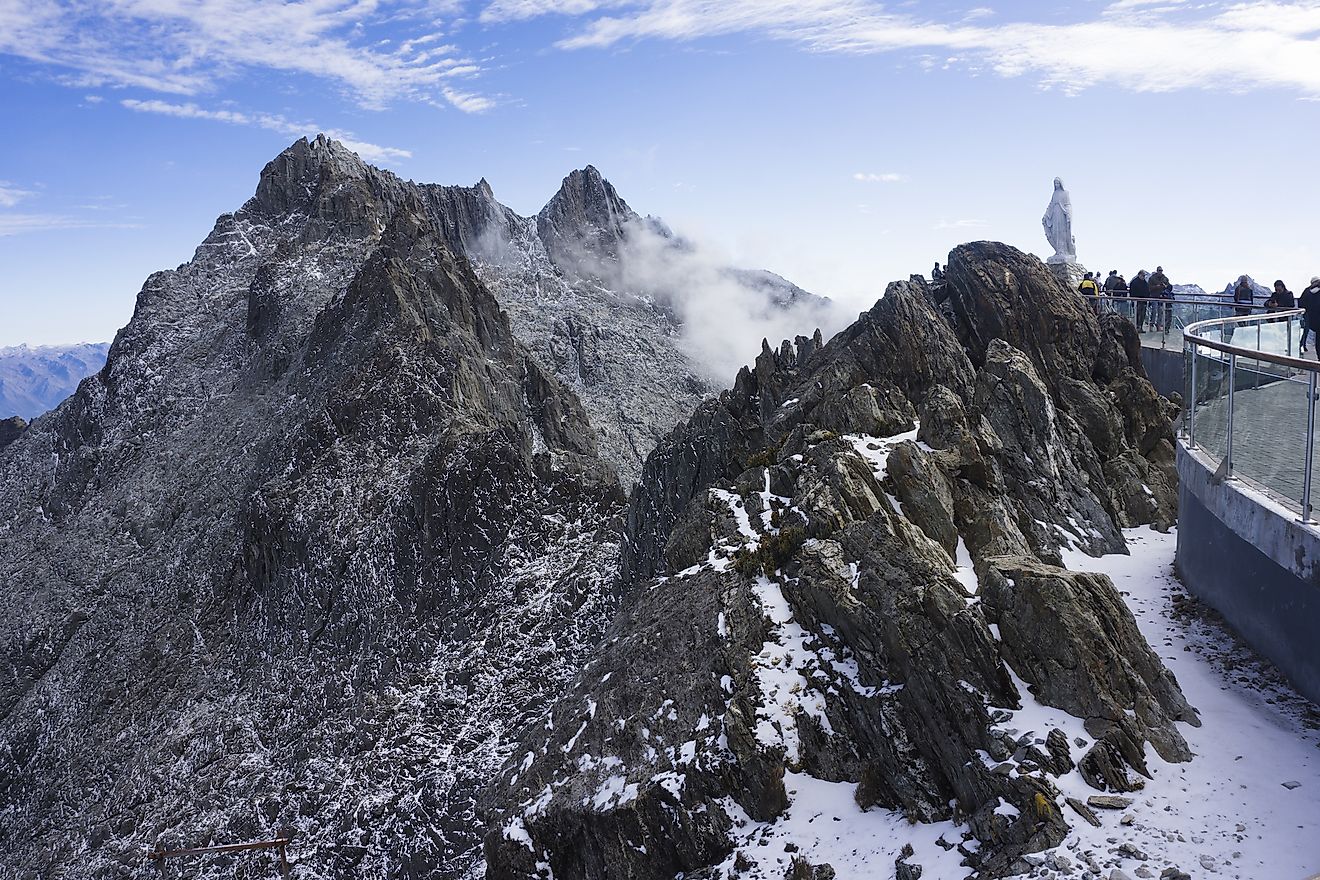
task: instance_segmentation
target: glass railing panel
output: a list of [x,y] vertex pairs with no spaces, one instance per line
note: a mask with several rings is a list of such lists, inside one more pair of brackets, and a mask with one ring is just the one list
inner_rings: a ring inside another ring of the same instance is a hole
[[1233,399],[1232,438],[1232,474],[1258,484],[1293,506],[1299,507],[1303,487],[1307,433],[1307,415],[1308,379],[1292,375],[1292,371],[1266,361],[1238,355],[1236,365]]
[[1227,450],[1228,369],[1226,360],[1218,351],[1202,346],[1193,346],[1191,356],[1195,362],[1193,371],[1195,382],[1191,395],[1193,409],[1192,440],[1201,450],[1217,461],[1222,460]]
[[1239,343],[1259,351],[1280,356],[1296,356],[1297,348],[1300,341],[1300,324],[1296,316],[1262,316],[1260,320],[1252,322],[1252,326],[1240,328],[1238,335]]

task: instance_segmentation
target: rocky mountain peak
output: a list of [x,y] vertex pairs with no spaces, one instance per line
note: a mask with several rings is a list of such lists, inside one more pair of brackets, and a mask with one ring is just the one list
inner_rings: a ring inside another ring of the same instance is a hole
[[372,167],[341,143],[322,134],[311,140],[300,138],[263,168],[254,197],[242,208],[246,212],[268,218],[278,218],[293,214],[301,214],[321,221],[310,230],[309,235],[318,235],[323,225],[351,235],[371,234],[382,228],[394,207],[407,200],[407,186],[394,175]]
[[[0,742],[34,744],[26,754],[0,749],[0,839],[8,840],[1,873],[59,871],[91,839],[79,876],[110,877],[150,848],[252,839],[273,826],[297,826],[311,853],[299,868],[310,875],[386,876],[405,856],[412,876],[465,877],[480,838],[470,819],[477,788],[509,754],[511,734],[557,690],[596,643],[610,607],[621,493],[578,399],[517,341],[499,304],[432,214],[423,192],[319,139],[297,142],[273,161],[248,207],[223,217],[193,261],[151,277],[105,368],[34,426],[0,422],[0,569],[24,572],[40,607],[0,599]],[[16,826],[48,810],[71,811],[69,821],[40,818],[42,834]],[[115,792],[153,792],[131,805],[90,779],[112,780]],[[391,806],[367,817],[361,805],[381,794]],[[206,804],[196,799],[197,785],[226,794]],[[311,810],[336,818],[307,825]],[[142,573],[167,569],[179,575],[152,579]],[[97,818],[75,805],[97,803]],[[279,766],[256,766],[279,752]]]
[[556,263],[567,270],[583,271],[587,274],[600,274],[590,271],[593,263],[607,265],[618,260],[627,226],[641,219],[619,195],[611,183],[591,164],[564,177],[561,187],[537,216],[538,233],[551,257]]

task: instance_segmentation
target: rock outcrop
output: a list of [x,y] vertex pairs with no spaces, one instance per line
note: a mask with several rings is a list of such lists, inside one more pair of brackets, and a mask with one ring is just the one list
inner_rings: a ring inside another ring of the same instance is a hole
[[0,421],[0,449],[8,445],[18,438],[27,427],[28,423],[22,418],[18,416],[13,416]]
[[[944,825],[965,866],[988,878],[1015,873],[1023,854],[1056,846],[1068,829],[1064,797],[1051,780],[1077,767],[1099,789],[1129,790],[1147,769],[1142,750],[1147,741],[1168,761],[1190,757],[1177,725],[1198,721],[1106,577],[1064,570],[1062,549],[1123,553],[1125,525],[1165,522],[1173,501],[1131,505],[1152,473],[1165,474],[1168,421],[1135,359],[1118,365],[1097,321],[1037,260],[1001,245],[978,242],[951,253],[946,284],[934,291],[918,281],[893,284],[875,307],[829,342],[804,338],[763,352],[726,393],[704,405],[651,454],[629,506],[623,605],[599,654],[544,719],[531,727],[488,797],[487,877],[781,876],[790,866],[777,840],[791,842],[796,877],[832,870],[787,831],[802,809],[838,817],[858,807]],[[849,838],[850,848],[891,859],[914,877],[925,854],[904,848],[881,819],[875,839]],[[1063,729],[1024,728],[1018,711],[1034,700],[1074,715],[1086,732],[1085,748]],[[957,320],[947,323],[937,308],[947,302]]]

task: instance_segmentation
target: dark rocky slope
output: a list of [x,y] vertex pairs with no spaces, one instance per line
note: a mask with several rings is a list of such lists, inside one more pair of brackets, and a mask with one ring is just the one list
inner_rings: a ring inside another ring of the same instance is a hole
[[[541,723],[532,726],[487,799],[489,878],[776,877],[833,877],[794,836],[769,859],[766,846],[802,791],[832,786],[861,807],[893,811],[914,822],[948,822],[967,869],[998,877],[1024,868],[1021,855],[1058,845],[1074,820],[1052,779],[1077,769],[1098,791],[1138,788],[1147,742],[1167,761],[1191,757],[1175,723],[1197,720],[1107,578],[1062,569],[1060,547],[1122,553],[1122,526],[1174,521],[1176,494],[1169,415],[1144,376],[1122,319],[1098,320],[1036,260],[1001,244],[977,243],[951,253],[946,285],[899,282],[860,320],[824,345],[818,337],[764,350],[729,391],[703,405],[652,453],[630,503],[624,569],[628,595],[603,649]],[[1013,721],[1031,695],[1084,721],[1084,738]],[[899,876],[914,877],[922,853],[899,854]]]
[[[102,372],[0,452],[0,841],[0,875],[104,877],[143,874],[148,848],[265,838],[282,826],[297,829],[302,876],[459,877],[478,872],[474,794],[509,753],[510,739],[583,662],[610,616],[622,493],[577,397],[528,355],[495,300],[413,192],[325,143],[301,143],[267,166],[253,201],[220,221],[189,264],[150,277]],[[223,859],[189,865],[190,876],[232,876],[234,863]]]

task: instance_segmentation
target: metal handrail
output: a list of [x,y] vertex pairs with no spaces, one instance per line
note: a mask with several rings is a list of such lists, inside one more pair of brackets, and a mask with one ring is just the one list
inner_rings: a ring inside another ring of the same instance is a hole
[[1212,298],[1173,298],[1151,297],[1132,297],[1123,292],[1106,292],[1102,289],[1098,294],[1079,294],[1088,299],[1105,298],[1137,302],[1164,304],[1179,304],[1204,306],[1209,305],[1230,308],[1241,308],[1262,311],[1272,314],[1281,314],[1284,310],[1280,310],[1276,307],[1267,307],[1263,302],[1237,302],[1230,299]]
[[[1320,374],[1320,362],[1292,356],[1264,351],[1260,346],[1259,328],[1264,324],[1283,321],[1288,323],[1288,349],[1291,353],[1291,320],[1306,313],[1301,308],[1268,311],[1264,316],[1256,314],[1228,316],[1195,322],[1183,330],[1184,346],[1190,355],[1191,381],[1188,398],[1184,402],[1183,422],[1187,427],[1185,438],[1189,448],[1197,448],[1195,429],[1195,414],[1197,403],[1196,366],[1201,347],[1217,352],[1223,357],[1216,359],[1228,366],[1226,438],[1221,470],[1225,479],[1234,479],[1233,428],[1235,405],[1237,359],[1241,357],[1306,373],[1307,379],[1284,374],[1280,379],[1295,382],[1306,381],[1308,402],[1301,499],[1301,523],[1314,524],[1311,505],[1316,421],[1317,379]],[[1224,341],[1206,338],[1203,334],[1213,327],[1221,331],[1254,322],[1258,326],[1257,347],[1253,348]]]
[[[1245,315],[1209,319],[1188,325],[1183,332],[1184,338],[1191,337],[1195,345],[1207,347],[1225,354],[1244,355],[1253,359],[1285,366],[1304,371],[1320,371],[1320,362],[1306,360],[1302,358],[1275,354],[1264,351],[1205,338],[1199,335],[1201,330],[1212,325],[1242,324],[1252,321],[1260,320],[1261,315]],[[1267,312],[1269,320],[1288,319],[1304,314],[1302,308]]]

